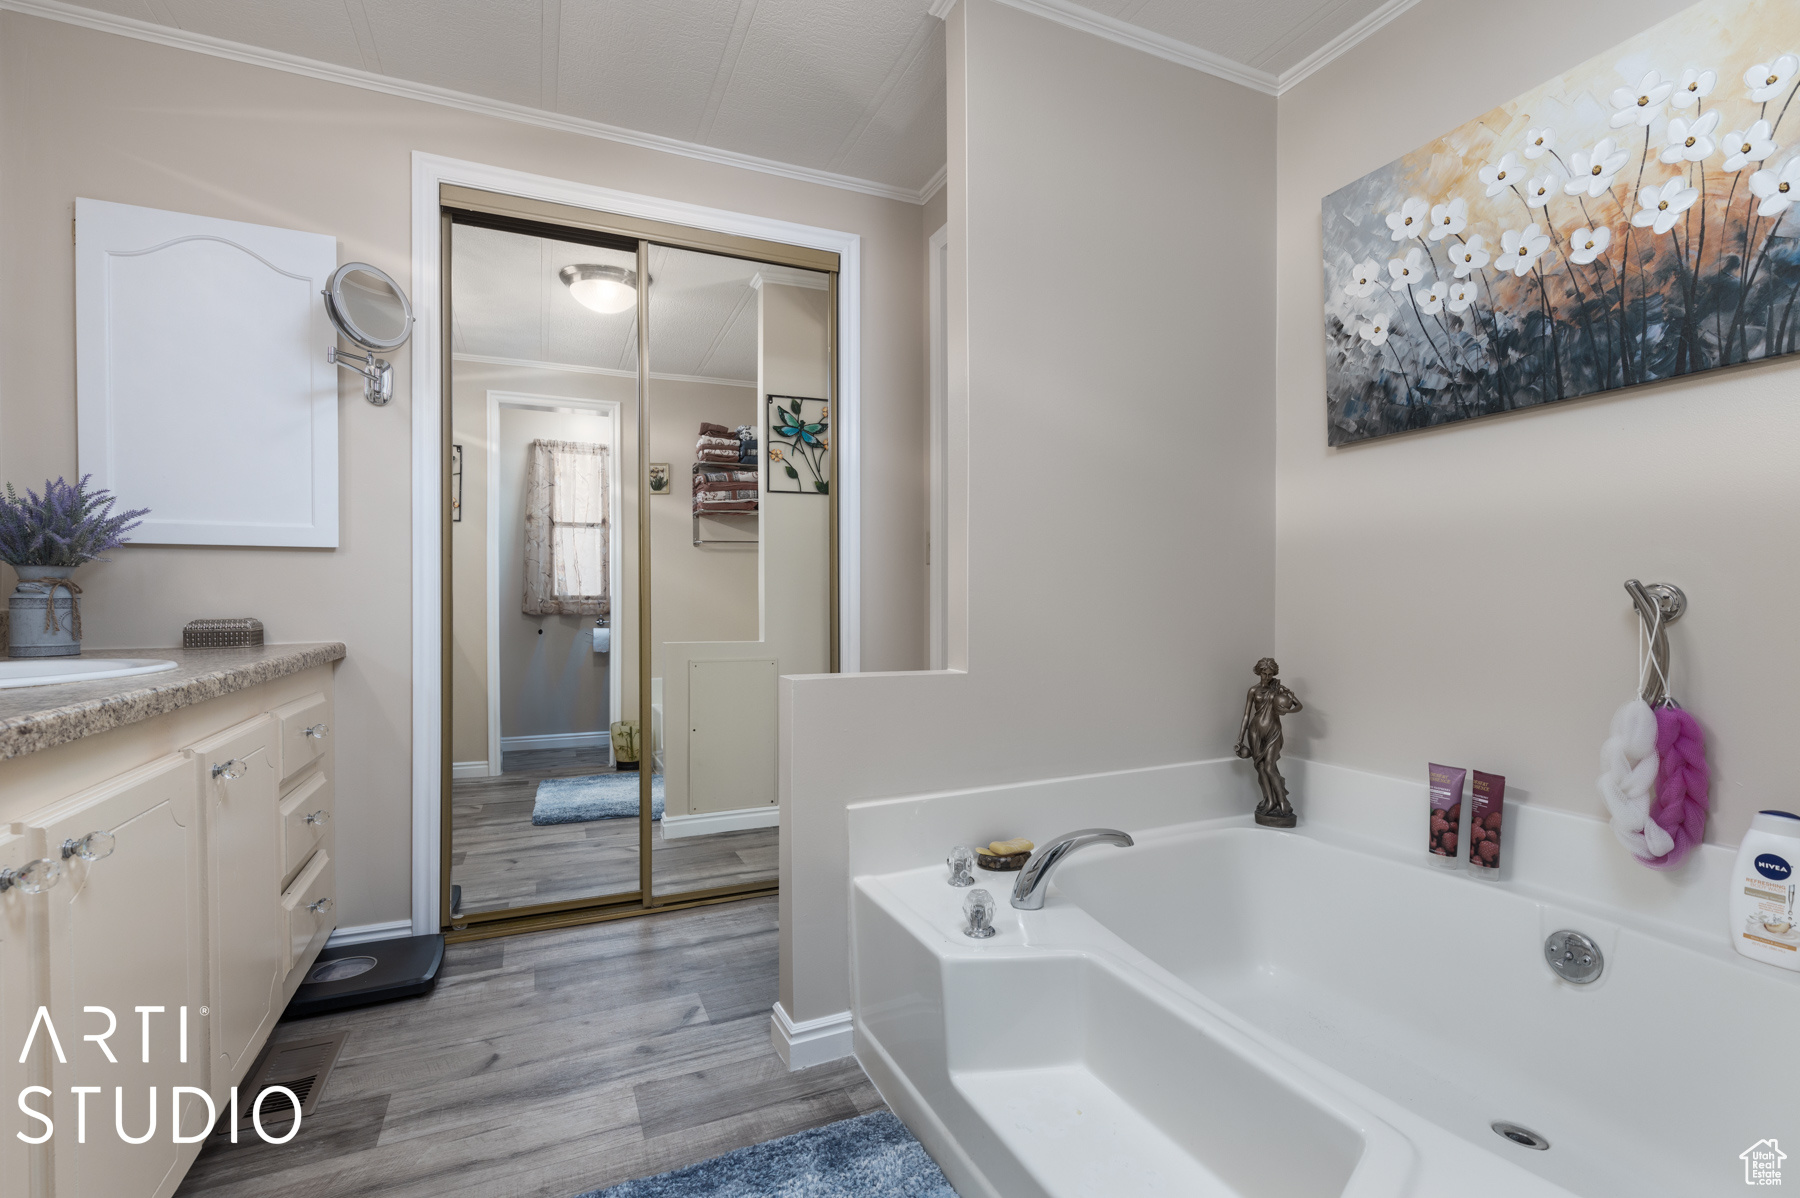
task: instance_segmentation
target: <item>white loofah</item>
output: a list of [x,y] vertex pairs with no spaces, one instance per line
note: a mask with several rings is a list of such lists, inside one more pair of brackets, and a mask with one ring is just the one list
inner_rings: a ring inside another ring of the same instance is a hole
[[1597,785],[1611,815],[1613,832],[1630,852],[1641,858],[1656,857],[1668,852],[1672,844],[1669,834],[1649,818],[1660,766],[1656,748],[1658,727],[1654,711],[1640,698],[1633,698],[1618,709],[1611,722],[1611,735],[1601,749],[1603,772]]

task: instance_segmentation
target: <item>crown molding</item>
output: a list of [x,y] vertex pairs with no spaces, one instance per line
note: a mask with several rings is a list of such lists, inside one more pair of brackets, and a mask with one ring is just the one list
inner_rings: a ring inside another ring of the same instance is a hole
[[[636,371],[577,364],[551,362],[539,360],[454,352],[451,359],[456,362],[624,378],[635,380],[638,376]],[[650,376],[653,380],[728,386],[754,389],[758,384],[754,381],[651,371]]]
[[[1104,39],[1278,97],[1420,2],[1416,0],[1389,0],[1279,76],[1064,0],[997,0],[1005,4]],[[953,7],[956,0],[932,0],[930,15],[943,19]],[[941,173],[920,189],[921,203],[928,201],[942,183]]]
[[1274,74],[1254,68],[1184,42],[1096,12],[1065,0],[999,0],[999,2],[1072,28],[1226,80],[1270,96],[1277,95],[1278,80]]
[[244,44],[53,0],[0,0],[1,9],[152,43],[497,118],[600,139],[881,198],[922,205],[931,193],[931,188],[912,189],[828,171],[785,163],[525,106]]
[[920,190],[920,204],[929,203],[934,196],[944,187],[947,181],[947,163],[939,167],[939,168]]
[[1387,0],[1382,5],[1292,67],[1279,75],[1276,94],[1281,95],[1315,72],[1342,55],[1417,4],[1421,0]]

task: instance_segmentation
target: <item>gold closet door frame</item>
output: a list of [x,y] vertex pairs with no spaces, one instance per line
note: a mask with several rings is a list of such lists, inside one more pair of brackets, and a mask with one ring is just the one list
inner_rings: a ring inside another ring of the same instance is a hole
[[[654,772],[649,711],[652,664],[650,511],[648,498],[650,388],[648,287],[638,288],[637,462],[640,791],[640,890],[511,910],[463,914],[461,924],[451,923],[453,807],[450,672],[453,635],[451,521],[447,497],[441,515],[441,679],[442,803],[440,922],[450,942],[623,918],[661,909],[676,909],[774,893],[780,885],[720,886],[658,896],[653,889],[652,810]],[[829,398],[835,412],[841,394],[838,297],[840,257],[837,253],[454,185],[440,183],[441,376],[441,478],[448,480],[452,439],[452,263],[453,211],[463,211],[637,240],[638,278],[648,280],[651,243],[822,272],[828,275]],[[839,438],[833,435],[829,451],[831,475],[828,520],[830,670],[840,671],[839,501],[840,497]]]

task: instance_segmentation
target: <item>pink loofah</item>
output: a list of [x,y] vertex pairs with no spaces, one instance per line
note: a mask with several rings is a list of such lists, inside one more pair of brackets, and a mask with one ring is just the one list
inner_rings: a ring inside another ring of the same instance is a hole
[[1638,859],[1654,868],[1675,868],[1702,842],[1708,810],[1710,777],[1706,759],[1703,733],[1695,717],[1679,707],[1665,706],[1657,709],[1657,749],[1660,765],[1650,817],[1674,839],[1674,847],[1660,857]]

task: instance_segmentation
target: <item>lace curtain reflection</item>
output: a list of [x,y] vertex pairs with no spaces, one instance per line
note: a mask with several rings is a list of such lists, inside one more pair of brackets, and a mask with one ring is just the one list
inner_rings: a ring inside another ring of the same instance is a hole
[[531,442],[526,497],[523,613],[527,615],[571,615],[603,617],[609,616],[608,551],[610,534],[608,504],[608,449],[602,444],[540,439]]

